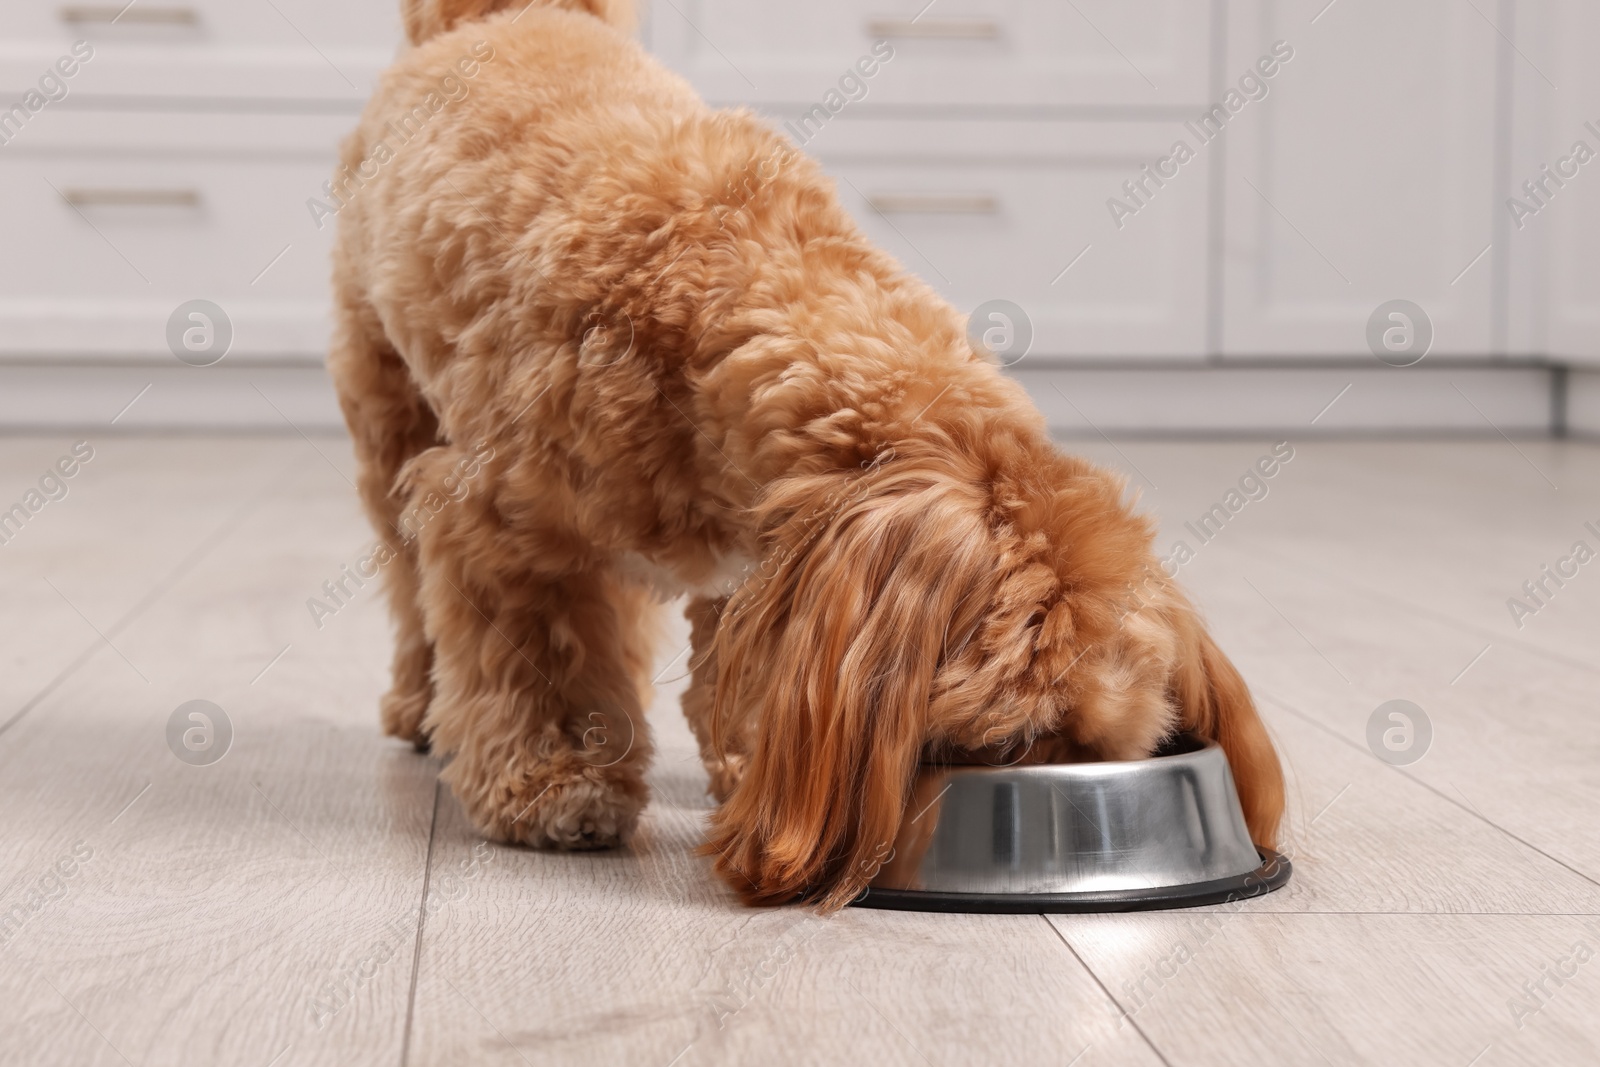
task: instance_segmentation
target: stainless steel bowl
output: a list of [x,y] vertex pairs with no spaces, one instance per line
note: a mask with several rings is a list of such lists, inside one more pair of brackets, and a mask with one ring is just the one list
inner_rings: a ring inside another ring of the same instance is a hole
[[1267,893],[1287,883],[1292,868],[1286,858],[1251,843],[1227,759],[1217,744],[1182,737],[1151,758],[1137,761],[1007,767],[926,765],[919,773],[904,823],[892,853],[856,905],[909,910],[1014,912],[1125,911],[1218,903]]

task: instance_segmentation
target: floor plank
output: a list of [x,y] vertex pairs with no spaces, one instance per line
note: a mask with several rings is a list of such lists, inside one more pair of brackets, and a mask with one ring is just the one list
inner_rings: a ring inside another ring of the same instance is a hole
[[1295,870],[1288,886],[1251,904],[1254,912],[1298,911],[1340,913],[1429,913],[1563,915],[1600,914],[1600,885],[1493,826],[1453,798],[1441,795],[1353,746],[1340,743],[1317,725],[1268,705],[1267,718],[1289,773],[1290,808],[1282,850],[1292,858]]
[[[1247,909],[1202,917],[1182,913],[1064,917],[1051,920],[1118,998],[1118,1010],[1165,1051],[1174,1067],[1276,1067],[1281,1064],[1405,1064],[1420,1067],[1504,1067],[1515,1064],[1587,1064],[1600,1060],[1600,1014],[1593,1009],[1600,989],[1600,958],[1579,962],[1578,944],[1600,957],[1600,925],[1591,917],[1352,915],[1268,913]],[[1544,977],[1551,967],[1572,971],[1561,985]],[[1531,994],[1523,984],[1543,981],[1543,989]]]
[[[107,536],[150,514],[143,532],[115,544],[115,567],[93,553],[60,552],[41,561],[94,612],[133,619],[110,647],[92,634],[90,655],[10,726],[0,744],[0,813],[6,827],[2,907],[23,904],[25,920],[1,946],[0,992],[12,1024],[0,1030],[0,1062],[262,1064],[397,1063],[404,1027],[438,765],[376,736],[372,708],[381,686],[386,624],[379,603],[356,604],[316,641],[302,602],[337,558],[322,546],[348,540],[360,521],[346,481],[324,466],[306,462],[304,442],[244,441],[197,456],[192,442],[124,441],[133,484],[103,498],[69,496],[73,521]],[[166,722],[176,706],[197,696],[215,701],[233,724],[233,746],[211,766],[186,766],[167,749]],[[6,698],[13,708],[38,678],[7,678]],[[76,848],[81,859],[59,887],[49,872]],[[289,636],[299,641],[267,674],[260,673]],[[5,641],[21,635],[18,622],[8,618]]]
[[[1415,779],[1477,821],[1511,834],[1600,884],[1600,846],[1589,813],[1600,808],[1600,734],[1590,727],[1600,672],[1550,658],[1520,646],[1498,643],[1473,664],[1484,646],[1457,629],[1417,613],[1384,608],[1357,590],[1241,549],[1219,548],[1217,580],[1204,583],[1205,595],[1221,637],[1267,705],[1322,728],[1327,742],[1367,758],[1367,723],[1380,704],[1397,697],[1419,705],[1432,723],[1432,744],[1418,761],[1395,772]],[[1397,808],[1390,822],[1405,821],[1409,812]]]

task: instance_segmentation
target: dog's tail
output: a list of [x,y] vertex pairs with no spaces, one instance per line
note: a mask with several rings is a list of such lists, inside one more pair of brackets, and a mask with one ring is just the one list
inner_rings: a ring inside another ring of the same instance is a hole
[[401,0],[403,17],[408,36],[413,44],[420,44],[435,35],[450,30],[460,24],[484,18],[500,10],[535,6],[586,12],[623,31],[630,31],[634,24],[634,0]]
[[1278,756],[1242,676],[1209,635],[1197,617],[1193,617],[1183,664],[1176,679],[1185,729],[1217,742],[1226,754],[1238,789],[1242,808],[1254,842],[1275,849],[1285,801],[1284,780]]

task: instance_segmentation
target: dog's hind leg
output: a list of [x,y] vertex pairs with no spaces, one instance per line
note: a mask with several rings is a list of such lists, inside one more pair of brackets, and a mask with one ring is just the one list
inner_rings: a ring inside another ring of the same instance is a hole
[[432,648],[426,640],[418,597],[418,564],[414,541],[400,530],[404,495],[396,485],[400,470],[411,458],[439,442],[436,416],[416,387],[405,363],[386,339],[375,314],[358,299],[343,293],[328,365],[352,439],[359,466],[358,487],[367,515],[387,551],[379,554],[396,631],[391,688],[379,703],[383,731],[425,750],[429,742],[421,726],[432,696]]
[[649,794],[643,778],[652,747],[643,713],[648,697],[655,606],[648,592],[601,567],[541,576],[529,566],[540,553],[497,520],[487,489],[443,510],[420,531],[424,608],[435,651],[436,692],[426,723],[437,753],[454,756],[443,775],[475,826],[493,839],[577,849],[618,845],[630,835]]
[[725,801],[742,774],[749,750],[743,723],[724,723],[714,739],[712,719],[717,671],[713,643],[726,598],[714,600],[697,596],[690,601],[685,614],[691,625],[691,679],[681,698],[682,711],[698,743],[701,759],[709,777],[709,792],[718,802]]

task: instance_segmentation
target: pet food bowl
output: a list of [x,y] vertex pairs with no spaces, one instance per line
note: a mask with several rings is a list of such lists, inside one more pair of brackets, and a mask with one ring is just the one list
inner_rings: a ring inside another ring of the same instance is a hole
[[1226,756],[1215,743],[1182,736],[1147,760],[1007,767],[973,766],[924,766],[919,773],[905,819],[892,852],[855,905],[874,908],[955,912],[1111,912],[1207,905],[1261,895],[1288,883],[1292,867],[1286,858],[1251,842]]

